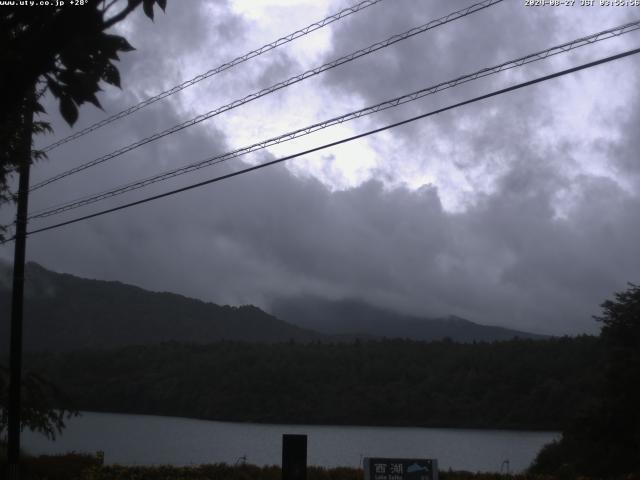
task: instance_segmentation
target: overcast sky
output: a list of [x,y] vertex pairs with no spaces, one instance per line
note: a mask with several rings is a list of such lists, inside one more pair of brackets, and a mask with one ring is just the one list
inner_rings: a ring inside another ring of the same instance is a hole
[[[155,202],[30,237],[27,257],[51,269],[91,278],[117,280],[153,290],[170,291],[222,304],[256,304],[267,309],[272,299],[305,294],[360,300],[420,316],[458,315],[477,322],[553,334],[596,333],[599,304],[631,282],[640,282],[640,150],[639,58],[632,57],[452,111],[335,148]],[[102,190],[219,153],[639,18],[640,7],[526,7],[522,0],[506,0],[501,4],[425,33],[302,82],[33,193],[31,211]],[[138,50],[124,55],[120,65],[123,90],[106,87],[100,98],[106,112],[110,114],[350,5],[343,0],[254,0],[170,1],[152,24],[140,11],[117,28]],[[467,0],[385,0],[374,6],[205,81],[110,126],[57,149],[33,169],[31,184],[343,55],[473,3]],[[212,168],[34,224],[33,228],[167,190],[338,139],[554,71],[639,46],[640,33],[633,33],[459,87]],[[83,107],[73,131],[60,120],[55,103],[46,101],[57,139],[104,117],[94,106]],[[12,259],[12,244],[0,248],[2,258]],[[3,221],[12,219],[12,208],[2,207]]]

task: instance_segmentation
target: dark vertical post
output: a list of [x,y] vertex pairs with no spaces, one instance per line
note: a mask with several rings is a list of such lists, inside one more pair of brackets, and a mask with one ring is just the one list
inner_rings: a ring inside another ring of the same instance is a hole
[[282,480],[306,480],[307,466],[307,435],[301,435],[285,434],[283,437],[282,460]]
[[7,456],[10,480],[18,480],[20,476],[20,465],[19,461],[20,445],[21,382],[22,358],[22,335],[24,284],[24,271],[26,248],[26,237],[31,149],[33,118],[33,91],[25,99],[22,121],[22,129],[20,133],[22,146],[19,168],[19,188],[18,192],[14,256],[11,316],[10,351],[10,370],[8,416],[8,447]]

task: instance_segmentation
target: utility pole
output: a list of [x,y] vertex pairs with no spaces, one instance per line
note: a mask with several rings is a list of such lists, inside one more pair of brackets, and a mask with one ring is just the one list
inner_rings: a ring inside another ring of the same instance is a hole
[[8,467],[8,480],[20,480],[20,441],[21,391],[22,356],[23,301],[24,295],[24,274],[26,247],[26,234],[28,207],[29,179],[31,159],[32,131],[35,96],[35,89],[32,89],[24,99],[23,111],[21,120],[21,130],[19,134],[21,143],[19,169],[19,186],[17,204],[12,296],[10,339],[10,355],[9,366],[10,370],[8,416],[8,449],[7,453]]

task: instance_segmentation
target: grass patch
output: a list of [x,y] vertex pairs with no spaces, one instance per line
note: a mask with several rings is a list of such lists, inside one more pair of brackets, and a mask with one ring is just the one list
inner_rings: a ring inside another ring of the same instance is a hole
[[[281,469],[277,466],[260,467],[252,465],[233,466],[225,464],[212,464],[186,467],[166,466],[123,466],[117,465],[103,466],[99,457],[86,454],[78,454],[73,452],[63,455],[28,457],[24,459],[23,480],[281,480]],[[571,480],[563,477],[524,474],[508,475],[493,473],[479,473],[444,471],[439,474],[440,480]],[[332,468],[308,467],[307,480],[364,480],[363,470],[353,468]],[[640,480],[640,473],[627,476],[619,480]],[[0,472],[4,473],[5,462],[3,460]],[[576,480],[595,480],[584,477]],[[5,478],[0,474],[0,479]]]
[[[87,454],[81,454],[73,452],[61,455],[23,456],[21,462],[22,472],[21,479],[26,480],[82,480],[92,477],[87,477],[90,471],[99,469],[101,465],[101,460],[95,456]],[[6,446],[4,456],[0,456],[0,479],[4,479],[4,475],[7,469],[6,452]]]

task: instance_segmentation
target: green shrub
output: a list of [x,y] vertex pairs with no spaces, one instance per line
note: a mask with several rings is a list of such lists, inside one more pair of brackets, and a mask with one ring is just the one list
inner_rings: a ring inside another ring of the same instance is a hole
[[[35,457],[29,456],[23,456],[21,463],[23,473],[21,478],[25,480],[81,480],[85,478],[84,474],[92,468],[98,468],[102,462],[96,456],[72,452],[62,455],[43,455]],[[0,460],[0,468],[1,476],[6,470],[6,456]]]

